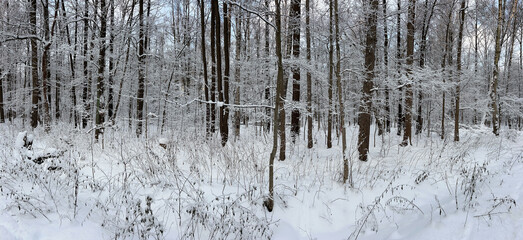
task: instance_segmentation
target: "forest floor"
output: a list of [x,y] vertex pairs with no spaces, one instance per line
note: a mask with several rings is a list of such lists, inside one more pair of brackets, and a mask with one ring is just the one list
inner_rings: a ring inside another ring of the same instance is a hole
[[324,146],[324,132],[315,132],[315,147],[307,150],[302,134],[295,145],[288,143],[287,160],[275,162],[275,206],[273,212],[267,212],[263,205],[268,193],[268,160],[271,147],[271,136],[244,129],[240,138],[221,147],[218,139],[207,142],[200,129],[189,128],[159,137],[137,138],[134,133],[119,129],[108,129],[103,141],[95,142],[91,134],[66,125],[54,126],[49,134],[38,129],[26,135],[34,140],[31,151],[23,147],[23,126],[2,124],[0,128],[0,238],[4,240],[21,239],[248,239],[523,239],[523,233],[523,139],[523,133],[505,128],[497,138],[487,128],[461,129],[461,141],[443,140],[436,134],[413,137],[413,146],[400,147],[401,138],[393,132],[382,137],[373,135],[368,163],[358,161],[356,147],[357,127],[349,127],[347,156],[350,160],[353,186],[341,182],[342,158],[339,142],[330,150]]

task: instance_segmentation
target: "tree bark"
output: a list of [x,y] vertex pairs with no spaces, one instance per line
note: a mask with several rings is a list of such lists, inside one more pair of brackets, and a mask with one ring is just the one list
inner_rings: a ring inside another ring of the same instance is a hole
[[[206,117],[205,115],[206,123],[206,136],[209,137],[211,133],[211,124],[210,120],[211,114],[211,110],[209,102],[209,89],[208,74],[206,54],[206,50],[205,29],[205,7],[204,0],[200,0],[200,18],[201,36],[201,40],[202,62],[203,66],[204,88],[204,95],[206,103],[205,105],[206,111]],[[172,78],[172,74],[170,79],[168,88],[170,88]],[[164,108],[165,110],[165,105]],[[165,117],[165,112],[164,115]]]
[[115,26],[115,11],[114,0],[110,0],[110,14],[109,19],[110,23],[109,32],[109,53],[108,74],[109,72],[108,79],[108,90],[107,109],[107,113],[108,119],[113,119],[114,112],[114,85],[115,65],[114,60],[115,62],[114,55],[114,41],[116,33],[114,28]]
[[460,105],[460,79],[462,72],[461,73],[462,67],[462,48],[463,36],[463,32],[465,17],[465,13],[466,1],[462,0],[460,8],[460,22],[458,35],[457,56],[457,72],[458,76],[456,80],[456,94],[455,98],[454,127],[454,141],[459,141],[459,127]]
[[[415,8],[416,0],[409,0],[408,12],[407,33],[407,54],[406,58],[407,68],[407,73],[409,78],[411,77],[414,57],[414,38],[415,30],[414,26],[415,22]],[[412,145],[412,116],[413,94],[412,84],[410,80],[405,87],[405,119],[403,140],[400,146],[407,146],[408,144]]]
[[0,123],[4,123],[5,121],[4,103],[3,88],[3,82],[4,78],[2,74],[3,74],[2,69],[0,69]]
[[215,10],[214,12],[215,5],[215,1],[211,1],[211,27],[210,25],[211,31],[210,35],[211,45],[211,78],[210,101],[211,99],[210,110],[211,120],[210,129],[211,133],[214,133],[216,129],[216,92],[217,78],[216,49],[216,18],[217,18]]
[[97,85],[96,83],[97,90],[95,118],[96,129],[95,130],[95,139],[98,140],[100,135],[103,134],[103,123],[105,119],[105,102],[103,98],[104,93],[105,89],[104,83],[105,61],[106,47],[105,45],[106,41],[107,19],[107,8],[105,0],[100,0],[100,7],[101,11],[100,20],[100,44],[98,64],[98,68]]
[[503,0],[498,0],[498,14],[496,31],[495,40],[495,49],[494,64],[493,77],[490,83],[490,92],[491,108],[493,132],[497,137],[499,135],[498,116],[498,99],[497,93],[499,73],[499,60],[500,58],[502,45],[501,40],[502,29],[504,22],[504,9]]
[[31,63],[32,85],[32,97],[31,120],[31,124],[32,128],[36,128],[38,125],[39,113],[38,109],[39,95],[38,65],[38,48],[36,36],[37,22],[36,18],[37,0],[31,0],[30,9],[29,8],[30,27],[29,34],[33,36],[30,41],[31,49]]
[[85,0],[84,3],[83,30],[83,68],[84,86],[82,94],[82,98],[84,107],[82,114],[82,128],[86,128],[89,120],[90,102],[90,92],[91,80],[88,75],[88,40],[89,18],[89,6],[88,8],[89,1]]
[[136,103],[137,111],[137,118],[136,133],[139,137],[142,133],[143,117],[144,103],[145,81],[145,34],[144,13],[143,0],[139,0],[139,31],[138,54],[138,87]]
[[327,128],[327,148],[332,148],[332,139],[333,117],[333,107],[334,109],[333,100],[333,78],[334,62],[333,58],[334,46],[334,32],[333,28],[334,23],[333,0],[329,0],[329,48],[328,46],[329,52],[329,63],[328,86],[328,105]]
[[[300,130],[300,111],[296,106],[300,101],[300,68],[294,64],[292,67],[293,82],[292,83],[292,99],[295,107],[293,109],[291,113],[291,138],[294,144]],[[294,60],[298,60],[300,53],[300,34],[301,12],[301,0],[291,0],[291,16],[290,23],[292,22],[291,30],[292,34],[292,53]]]
[[[235,32],[236,38],[236,52],[235,59],[236,63],[235,68],[235,80],[236,84],[234,96],[234,103],[239,106],[240,102],[240,98],[241,94],[240,95],[241,71],[241,43],[242,39],[241,28],[241,17],[242,17],[240,8],[238,9],[236,19],[236,28]],[[234,111],[234,135],[236,140],[238,140],[240,135],[240,122],[241,112],[239,108]]]
[[[338,0],[334,0],[335,22],[335,30],[336,64],[336,72],[337,88],[339,111],[339,117],[341,133],[342,143],[343,172],[343,183],[346,183],[349,178],[349,166],[348,159],[346,156],[346,151],[347,145],[346,138],[345,117],[343,91],[341,79],[341,61],[340,38],[339,13]],[[352,186],[352,179],[349,181]]]
[[[396,57],[397,63],[398,79],[399,79],[400,79],[402,74],[401,59],[402,58],[401,47],[401,0],[397,0],[397,22],[396,45]],[[401,87],[402,83],[398,80],[398,84],[400,86],[398,89],[398,93],[399,97],[398,102],[397,127],[397,135],[400,136],[403,129],[404,119],[403,108],[402,104],[403,102],[403,87]]]
[[228,3],[224,2],[223,4],[224,18],[223,28],[224,28],[223,32],[224,42],[224,64],[223,87],[223,92],[222,90],[224,104],[222,105],[221,110],[223,116],[220,122],[222,139],[221,143],[224,147],[228,140],[229,132],[228,117],[229,119],[229,109],[228,104],[230,103],[229,98],[229,90],[230,68],[230,13],[228,10]]
[[283,91],[283,65],[281,47],[281,19],[280,0],[275,0],[276,9],[275,16],[276,25],[275,34],[277,62],[278,67],[277,80],[277,85],[274,108],[275,110],[273,117],[273,145],[269,161],[269,198],[263,203],[269,212],[272,212],[274,205],[274,160],[277,152],[278,144],[278,128],[279,116],[278,112],[283,110],[282,106],[284,105],[281,98],[281,94]]
[[[310,150],[313,146],[313,142],[312,133],[313,128],[312,109],[312,75],[310,71],[307,71],[307,109],[307,146]],[[310,20],[310,0],[306,0],[306,43],[306,47],[307,61],[310,66],[311,63],[311,43]]]
[[388,33],[388,27],[387,18],[388,20],[387,11],[387,0],[382,0],[383,15],[384,45],[384,57],[385,77],[386,81],[385,92],[385,131],[389,133],[390,133],[390,127],[391,123],[390,116],[391,113],[390,108],[390,91],[388,81],[388,64],[389,60],[388,53],[389,40]]
[[[74,48],[73,53],[69,53],[68,57],[69,61],[69,65],[71,73],[71,77],[72,81],[70,94],[71,94],[72,105],[71,112],[71,116],[73,120],[75,128],[78,127],[78,122],[76,106],[77,104],[76,89],[76,85],[74,82],[76,78],[76,71],[75,66],[76,58],[77,42],[78,24],[77,19],[78,11],[78,7],[75,3],[75,23]],[[72,45],[70,35],[68,24],[65,24],[66,37],[68,45]],[[61,4],[62,14],[64,19],[68,19],[67,18],[64,1],[62,1]]]
[[364,64],[366,73],[366,77],[363,83],[362,91],[362,95],[359,108],[358,121],[359,130],[358,137],[358,144],[359,160],[364,161],[368,160],[369,145],[370,137],[371,111],[372,106],[371,97],[373,85],[375,62],[375,52],[377,40],[377,22],[378,0],[368,0],[369,8],[369,12],[366,17],[366,26],[367,30],[366,35],[365,60]]
[[[270,65],[269,59],[270,55],[270,33],[269,24],[270,23],[266,22],[265,27],[265,48],[264,46],[265,52],[266,64],[266,68],[264,68],[266,79],[267,77],[267,86],[265,89],[265,94],[264,94],[266,104],[268,105],[270,104],[271,88],[271,78],[269,69]],[[268,120],[265,126],[267,132],[269,132],[271,123],[270,124],[271,110],[272,109],[266,108],[265,113]],[[265,0],[265,1],[266,12],[265,17],[268,22],[269,16],[269,0]]]

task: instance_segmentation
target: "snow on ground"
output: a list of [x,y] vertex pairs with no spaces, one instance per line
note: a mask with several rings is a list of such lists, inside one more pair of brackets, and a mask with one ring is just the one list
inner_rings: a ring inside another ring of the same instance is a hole
[[[275,162],[275,209],[268,213],[263,206],[268,190],[268,157],[271,145],[269,136],[244,129],[240,140],[221,147],[218,140],[208,141],[191,130],[137,139],[132,132],[107,130],[105,140],[96,143],[90,134],[64,126],[56,126],[48,135],[39,130],[29,133],[34,135],[34,148],[30,151],[22,147],[19,133],[26,130],[19,126],[3,124],[0,129],[0,239],[261,239],[523,239],[523,212],[520,206],[523,201],[523,133],[505,129],[499,137],[494,137],[487,128],[461,130],[461,142],[443,141],[436,134],[413,137],[413,146],[399,148],[400,138],[394,134],[372,137],[369,162],[357,161],[356,143],[357,128],[349,127],[347,155],[351,162],[353,186],[341,183],[342,157],[340,147],[325,149],[323,133],[317,131],[315,148],[308,150],[300,138],[296,145],[288,144],[288,159]],[[56,154],[39,165],[26,157],[51,152]]]

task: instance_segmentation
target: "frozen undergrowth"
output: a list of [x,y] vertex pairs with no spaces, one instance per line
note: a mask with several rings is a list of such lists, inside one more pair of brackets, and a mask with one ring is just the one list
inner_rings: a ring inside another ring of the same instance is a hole
[[[54,127],[51,134],[35,131],[34,149],[57,149],[63,153],[59,157],[47,159],[40,165],[26,159],[26,152],[14,143],[21,127],[1,125],[3,134],[0,141],[0,184],[1,196],[0,233],[8,239],[118,239],[402,239],[473,239],[497,236],[493,239],[515,239],[522,236],[523,214],[518,205],[523,198],[523,138],[520,132],[505,130],[499,138],[494,137],[486,130],[462,130],[462,142],[441,141],[438,136],[413,138],[414,147],[398,147],[399,139],[394,133],[375,140],[375,146],[371,149],[369,162],[358,162],[355,150],[356,128],[349,128],[349,144],[348,155],[351,159],[353,187],[341,184],[341,154],[338,146],[328,150],[320,143],[311,151],[301,143],[289,147],[288,159],[283,162],[277,161],[275,168],[275,209],[273,213],[266,212],[263,205],[267,190],[267,165],[270,143],[263,135],[254,137],[254,133],[245,131],[240,141],[229,143],[223,149],[217,140],[205,141],[203,137],[188,132],[137,140],[134,134],[123,131],[107,130],[104,142],[95,143],[91,135],[65,126]],[[323,139],[318,132],[317,139]]]

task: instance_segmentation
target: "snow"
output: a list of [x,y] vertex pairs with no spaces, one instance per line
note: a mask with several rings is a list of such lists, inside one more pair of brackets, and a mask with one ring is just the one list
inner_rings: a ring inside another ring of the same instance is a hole
[[[48,134],[39,130],[29,133],[16,126],[0,125],[0,162],[0,236],[1,240],[22,239],[261,239],[512,239],[523,238],[523,212],[520,206],[523,201],[523,133],[506,129],[496,138],[485,128],[461,130],[461,142],[443,141],[437,136],[415,136],[413,146],[399,147],[401,139],[395,134],[372,138],[368,162],[358,162],[356,148],[357,128],[348,128],[348,155],[351,161],[354,187],[341,183],[341,146],[325,149],[323,132],[314,133],[318,143],[310,150],[299,139],[296,145],[288,144],[288,159],[275,162],[275,206],[273,212],[267,212],[263,206],[268,184],[267,164],[271,143],[244,128],[240,140],[221,147],[219,137],[209,141],[193,133],[172,133],[149,138],[161,144],[169,144],[169,149],[148,143],[149,139],[136,139],[134,132],[107,130],[103,142],[95,142],[91,134],[65,127],[55,128]],[[34,150],[21,150],[23,135],[34,134]],[[30,157],[52,155],[42,165],[20,160],[25,154]],[[61,166],[58,170],[48,170],[48,166]]]

